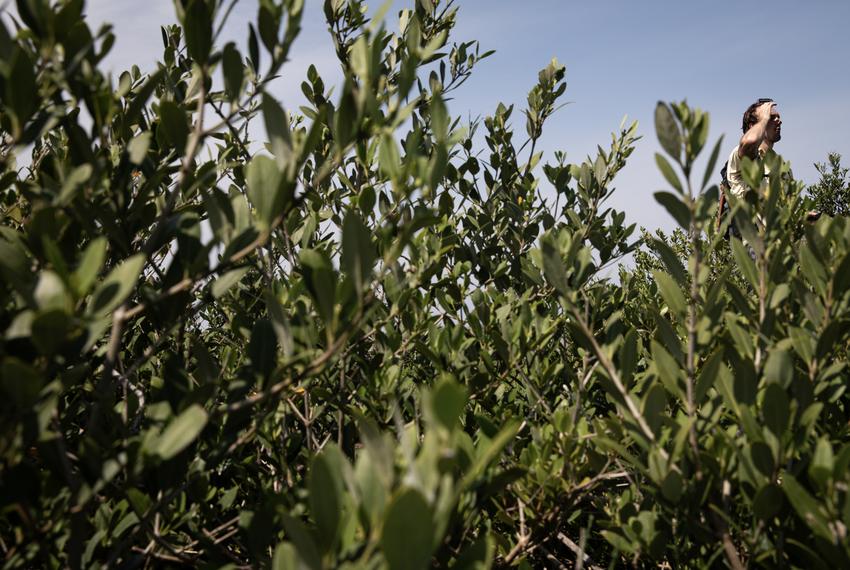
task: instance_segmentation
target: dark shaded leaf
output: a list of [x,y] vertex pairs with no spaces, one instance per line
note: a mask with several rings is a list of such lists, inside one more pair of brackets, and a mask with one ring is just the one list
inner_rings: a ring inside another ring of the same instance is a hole
[[676,162],[680,162],[682,151],[682,135],[673,113],[668,105],[659,101],[656,107],[655,114],[655,128],[658,139],[662,147]]
[[431,557],[434,529],[430,508],[420,493],[413,489],[404,489],[392,501],[387,510],[381,535],[381,546],[390,569],[395,570],[414,570],[428,568]]
[[292,156],[292,143],[289,125],[289,119],[287,114],[277,101],[272,97],[264,92],[262,99],[261,107],[265,125],[272,151],[277,161],[278,166],[281,170],[288,166]]
[[248,165],[246,175],[248,197],[256,211],[258,227],[264,230],[269,229],[277,216],[282,212],[285,206],[284,185],[282,181],[282,175],[278,166],[270,157],[263,155],[256,155]]
[[162,138],[162,140],[166,145],[175,149],[178,155],[183,155],[185,151],[190,129],[187,115],[178,105],[171,101],[161,101],[159,111],[160,123],[157,135]]
[[342,252],[340,260],[342,269],[347,273],[352,280],[359,295],[362,295],[371,278],[372,268],[376,258],[375,248],[371,240],[371,233],[357,213],[353,210],[349,210],[345,216],[342,231]]
[[208,420],[208,415],[205,409],[199,405],[193,404],[185,410],[167,426],[161,435],[155,447],[155,454],[164,460],[171,459],[193,443],[202,432]]
[[225,91],[231,101],[236,101],[241,95],[245,77],[245,72],[241,55],[233,41],[226,44],[222,53],[222,71],[224,82]]
[[683,229],[688,230],[690,225],[691,213],[687,205],[677,196],[669,192],[660,191],[654,193],[655,200],[664,207],[673,218]]
[[196,62],[201,65],[206,64],[212,47],[213,22],[211,10],[208,4],[208,0],[190,0],[185,13],[185,18],[182,22],[188,54]]
[[322,551],[327,552],[334,549],[340,534],[342,520],[341,513],[343,505],[343,486],[342,471],[345,460],[337,446],[331,444],[313,459],[309,476],[308,484],[311,513],[317,524],[319,545]]
[[137,254],[125,260],[111,271],[101,284],[96,288],[91,301],[87,309],[87,313],[96,316],[104,315],[110,312],[123,302],[134,290],[141,271],[146,261],[145,254]]

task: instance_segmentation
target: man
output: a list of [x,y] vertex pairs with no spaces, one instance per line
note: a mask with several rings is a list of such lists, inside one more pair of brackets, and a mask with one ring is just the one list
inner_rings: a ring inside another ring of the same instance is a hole
[[[742,127],[743,135],[738,145],[733,150],[727,162],[726,176],[729,184],[729,191],[737,197],[742,197],[747,187],[741,175],[741,160],[745,155],[751,159],[764,156],[767,151],[772,149],[774,144],[781,139],[781,118],[774,101],[770,99],[760,99],[755,103],[749,106],[743,117]],[[765,174],[769,173],[766,168]]]
[[[729,192],[739,198],[743,196],[748,188],[741,174],[741,164],[743,156],[752,159],[763,157],[781,138],[781,118],[774,101],[768,98],[763,98],[750,105],[743,115],[742,126],[743,135],[738,144],[731,153],[725,167],[722,172],[724,179],[723,190]],[[725,193],[721,198],[720,208],[718,214],[718,228],[725,208]],[[807,221],[813,222],[819,218],[820,213],[815,211],[809,211],[806,216]],[[769,168],[765,164],[765,175],[769,174]],[[732,229],[733,233],[737,233],[733,225]]]

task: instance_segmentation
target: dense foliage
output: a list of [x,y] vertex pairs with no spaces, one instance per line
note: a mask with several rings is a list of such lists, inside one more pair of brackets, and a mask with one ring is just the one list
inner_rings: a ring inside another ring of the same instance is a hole
[[816,163],[815,166],[820,176],[820,180],[816,183],[809,187],[808,191],[812,198],[817,211],[833,216],[839,215],[846,216],[850,213],[850,179],[848,175],[849,169],[841,166],[841,155],[837,153],[829,153],[828,163]]
[[[0,26],[0,127],[3,133],[0,317],[0,547],[5,567],[270,566],[276,568],[479,568],[512,566],[845,567],[850,563],[850,447],[846,385],[850,287],[850,225],[840,216],[805,225],[802,189],[776,154],[743,167],[752,192],[731,207],[743,241],[714,228],[717,188],[711,184],[722,142],[713,145],[705,178],[692,169],[708,141],[709,115],[684,104],[658,104],[655,129],[666,155],[655,158],[671,189],[655,195],[681,228],[674,240],[647,237],[636,267],[613,281],[603,276],[641,243],[624,214],[604,205],[637,139],[635,125],[623,125],[595,157],[570,165],[561,152],[544,161],[536,146],[565,89],[564,68],[554,61],[543,69],[522,110],[502,105],[470,125],[451,115],[446,102],[485,56],[475,41],[450,39],[458,13],[452,1],[423,0],[386,18],[357,0],[325,0],[324,12],[345,80],[331,90],[312,67],[301,85],[309,105],[287,112],[267,91],[274,81],[292,81],[284,62],[301,25],[301,0],[262,0],[249,32],[247,58],[235,44],[217,41],[232,4],[217,0],[177,0],[178,25],[163,28],[161,64],[148,74],[134,68],[113,79],[98,68],[114,40],[109,29],[89,30],[80,0],[17,0],[20,24]],[[248,136],[251,121],[264,122],[268,141],[261,152]]]

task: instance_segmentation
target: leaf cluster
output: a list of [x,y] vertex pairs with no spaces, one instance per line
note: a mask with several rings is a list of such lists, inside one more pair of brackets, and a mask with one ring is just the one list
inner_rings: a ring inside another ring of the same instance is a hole
[[[731,205],[740,240],[714,227],[717,187],[692,184],[694,162],[708,144],[709,115],[684,103],[658,104],[655,127],[665,153],[655,158],[670,188],[655,195],[680,226],[672,235],[643,235],[607,202],[639,138],[636,124],[622,124],[596,155],[572,165],[560,151],[547,161],[536,146],[565,91],[565,68],[554,59],[541,71],[522,110],[503,103],[479,120],[451,116],[450,96],[490,54],[474,40],[452,41],[459,8],[450,0],[417,0],[410,8],[372,12],[359,0],[325,0],[324,13],[344,78],[331,88],[312,65],[300,82],[307,104],[288,110],[271,94],[276,81],[291,80],[285,62],[301,28],[301,0],[261,0],[247,34],[247,54],[218,38],[234,4],[215,0],[176,1],[177,25],[162,27],[162,59],[149,73],[135,67],[113,78],[100,69],[114,39],[108,26],[90,31],[81,0],[18,0],[19,21],[6,17],[0,26],[0,193],[0,546],[4,567],[154,567],[163,565],[298,568],[463,568],[624,565],[845,567],[850,560],[846,373],[850,330],[850,225],[841,216],[806,225],[802,187],[777,155],[744,166],[751,191]],[[638,264],[612,281],[607,270],[632,253]],[[248,138],[254,121],[265,126],[265,141]],[[712,147],[708,172],[713,172],[721,144]],[[513,128],[516,117],[525,117],[524,136]]]

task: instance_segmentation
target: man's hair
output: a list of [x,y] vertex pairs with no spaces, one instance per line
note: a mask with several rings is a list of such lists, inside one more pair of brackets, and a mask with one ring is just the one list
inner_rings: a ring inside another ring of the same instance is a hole
[[743,116],[742,126],[742,130],[745,134],[753,124],[758,123],[757,114],[757,109],[764,103],[769,102],[773,102],[773,99],[767,98],[760,98],[748,107]]

